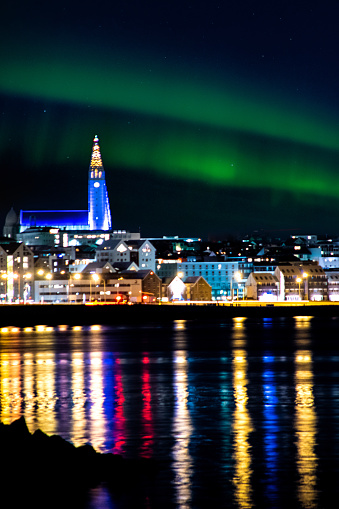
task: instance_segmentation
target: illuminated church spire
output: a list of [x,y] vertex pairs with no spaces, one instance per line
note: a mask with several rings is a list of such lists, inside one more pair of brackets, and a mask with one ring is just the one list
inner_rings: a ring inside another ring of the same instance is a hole
[[111,229],[111,217],[110,208],[105,178],[105,171],[102,162],[98,136],[95,135],[93,142],[92,152],[88,178],[88,221],[90,230],[107,230]]

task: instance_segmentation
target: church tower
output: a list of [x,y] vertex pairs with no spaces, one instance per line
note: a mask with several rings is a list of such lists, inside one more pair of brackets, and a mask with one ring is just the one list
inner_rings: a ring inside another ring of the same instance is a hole
[[90,230],[111,230],[111,213],[106,185],[104,168],[102,162],[98,136],[95,135],[93,142],[91,161],[89,166],[88,185],[88,221]]

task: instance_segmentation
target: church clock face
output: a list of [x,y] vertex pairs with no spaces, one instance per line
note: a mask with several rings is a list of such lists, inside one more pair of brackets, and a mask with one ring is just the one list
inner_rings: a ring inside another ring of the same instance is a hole
[[100,183],[99,182],[95,182],[94,185],[95,188],[99,188],[100,187]]

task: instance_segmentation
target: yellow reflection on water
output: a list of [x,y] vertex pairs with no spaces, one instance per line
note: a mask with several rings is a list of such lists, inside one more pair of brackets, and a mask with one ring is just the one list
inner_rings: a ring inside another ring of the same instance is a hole
[[295,327],[301,329],[306,329],[310,328],[311,322],[311,318],[312,320],[313,316],[294,316],[295,322]]
[[20,354],[18,353],[12,353],[2,352],[0,358],[0,378],[1,382],[0,401],[0,409],[1,421],[5,424],[10,424],[13,420],[18,419],[21,415],[21,399]]
[[177,330],[182,330],[186,329],[186,320],[174,320],[174,329]]
[[188,368],[187,355],[186,351],[176,351],[174,361],[174,391],[176,398],[176,402],[174,412],[173,427],[172,431],[175,442],[173,449],[173,468],[175,475],[174,483],[176,490],[176,497],[177,507],[181,509],[190,509],[191,492],[192,459],[189,450],[190,440],[193,428],[191,422],[188,406]]
[[233,317],[232,338],[232,344],[233,348],[244,348],[246,345],[247,340],[245,330],[245,320],[247,320],[243,317],[235,317],[234,319]]
[[250,416],[247,407],[248,398],[247,389],[247,355],[245,350],[237,349],[233,351],[233,384],[235,404],[233,419],[234,450],[235,468],[233,482],[235,489],[235,498],[239,507],[244,508],[253,508],[252,498],[251,477],[252,472],[251,467],[251,454],[249,440],[249,435],[252,430],[252,425]]
[[85,407],[86,399],[84,375],[84,353],[80,351],[74,351],[72,354],[72,364],[71,362],[72,375],[71,382],[73,399],[71,426],[72,426],[71,437],[72,442],[77,445],[82,445],[85,441],[86,424]]
[[34,358],[34,366],[33,379],[35,395],[35,417],[39,428],[43,430],[48,430],[48,434],[52,434],[57,432],[57,427],[55,407],[56,405],[57,397],[55,385],[55,361],[53,351],[41,351],[43,352],[38,352]]
[[298,497],[302,508],[309,509],[315,508],[318,506],[316,485],[317,481],[317,466],[318,460],[315,453],[316,441],[316,412],[314,403],[313,386],[312,359],[312,354],[310,350],[298,350],[295,354],[295,388],[296,392],[295,409],[295,428],[297,452],[297,468],[299,477],[298,482]]
[[34,421],[35,407],[35,402],[34,385],[35,387],[34,378],[34,358],[32,352],[26,352],[23,356],[23,376],[24,394],[25,418],[28,425]]
[[244,323],[246,319],[246,317],[234,317],[233,320],[233,328],[236,329],[243,329],[244,327]]

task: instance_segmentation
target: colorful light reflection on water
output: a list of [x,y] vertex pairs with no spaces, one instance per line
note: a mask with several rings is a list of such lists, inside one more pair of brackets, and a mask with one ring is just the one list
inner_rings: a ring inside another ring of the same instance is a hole
[[[9,423],[23,414],[31,432],[38,428],[49,434],[59,434],[76,445],[90,443],[99,451],[166,460],[170,470],[161,479],[164,491],[175,507],[182,509],[202,506],[208,503],[244,508],[286,506],[308,508],[326,506],[321,488],[325,481],[329,453],[331,468],[339,475],[339,448],[336,431],[339,422],[335,409],[339,404],[338,349],[332,342],[330,353],[323,354],[314,346],[316,331],[312,317],[296,317],[291,321],[272,320],[253,323],[242,317],[231,322],[200,327],[181,319],[167,327],[124,327],[107,329],[100,327],[39,326],[17,330],[4,326],[0,335],[1,422]],[[323,457],[319,443],[324,444],[326,433],[330,443]],[[339,322],[330,323],[332,335],[339,331]],[[150,496],[147,503],[151,507],[158,507],[157,501]],[[291,488],[286,491],[287,480]],[[333,485],[333,492],[339,489]]]

